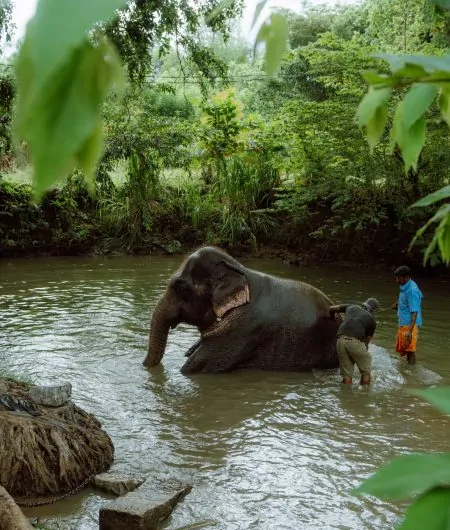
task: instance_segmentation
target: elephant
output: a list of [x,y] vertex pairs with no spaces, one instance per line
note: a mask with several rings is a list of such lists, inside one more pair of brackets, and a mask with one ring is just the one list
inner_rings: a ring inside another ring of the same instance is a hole
[[322,291],[307,283],[278,277],[247,268],[218,247],[206,246],[200,248],[187,257],[181,266],[170,279],[166,290],[156,303],[151,320],[147,355],[143,363],[148,368],[158,365],[162,360],[166,347],[169,330],[181,323],[193,325],[200,331],[200,338],[186,353],[187,359],[181,370],[183,374],[228,372],[240,368],[252,368],[282,371],[307,371],[337,367],[336,338],[338,323],[329,316],[329,307],[334,304]]

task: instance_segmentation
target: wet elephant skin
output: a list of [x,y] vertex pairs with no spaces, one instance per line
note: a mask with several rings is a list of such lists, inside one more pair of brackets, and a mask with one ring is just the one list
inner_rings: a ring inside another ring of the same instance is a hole
[[182,322],[198,327],[202,337],[186,352],[187,360],[182,368],[183,373],[230,371],[239,368],[254,368],[270,370],[308,371],[314,368],[335,368],[338,364],[335,348],[337,323],[329,319],[328,311],[333,302],[321,291],[307,283],[275,277],[245,267],[225,252],[215,247],[202,247],[188,257],[170,280],[166,291],[158,301],[154,309],[151,320],[148,353],[143,365],[150,367],[160,363],[165,351],[169,330]]

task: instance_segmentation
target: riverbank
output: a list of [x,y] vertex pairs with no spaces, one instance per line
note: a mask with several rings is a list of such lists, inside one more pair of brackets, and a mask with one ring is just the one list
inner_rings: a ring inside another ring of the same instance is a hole
[[[0,179],[0,258],[64,256],[115,255],[133,254],[138,255],[164,255],[185,254],[205,244],[218,245],[238,257],[273,258],[292,265],[306,265],[331,264],[342,267],[354,267],[372,269],[391,269],[401,263],[407,263],[418,273],[435,274],[449,271],[433,255],[427,268],[422,265],[424,242],[408,251],[408,246],[416,231],[427,220],[428,212],[416,211],[402,225],[394,214],[381,224],[367,220],[359,226],[349,225],[342,217],[342,211],[315,204],[309,205],[308,216],[300,218],[276,206],[273,200],[257,212],[236,209],[230,211],[226,221],[222,215],[226,206],[219,204],[206,215],[195,217],[186,213],[191,206],[184,204],[186,197],[178,190],[167,187],[161,197],[151,205],[147,219],[140,211],[129,212],[121,218],[119,204],[109,206],[109,214],[115,211],[116,223],[106,216],[103,201],[91,195],[83,181],[72,179],[62,188],[49,191],[39,203],[34,202],[30,185]],[[381,208],[380,203],[373,206],[375,212]]]

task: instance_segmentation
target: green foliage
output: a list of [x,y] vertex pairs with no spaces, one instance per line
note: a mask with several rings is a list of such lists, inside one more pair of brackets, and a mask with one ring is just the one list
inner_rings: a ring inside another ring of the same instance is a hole
[[[446,264],[450,264],[450,204],[446,203],[441,206],[427,223],[417,231],[416,235],[412,241],[410,247],[415,243],[417,239],[423,235],[430,225],[434,223],[439,223],[435,230],[434,235],[424,254],[424,263],[428,260],[437,247],[438,248],[443,260]],[[450,198],[450,186],[447,186],[431,194],[418,201],[411,206],[415,207],[423,207]]]
[[[205,16],[208,20],[208,25],[214,31],[220,31],[226,38],[229,33],[228,20],[240,15],[243,5],[242,0],[235,0],[223,3],[218,0],[199,0],[194,3],[178,0],[147,0],[127,3],[126,7],[111,21],[104,28],[105,34],[114,44],[120,56],[126,65],[131,80],[141,84],[151,72],[155,55],[160,58],[169,51],[173,42],[182,52],[182,56],[195,70],[207,79],[212,79],[217,75],[224,75],[226,68],[208,49],[201,44],[200,27]],[[156,54],[151,54],[148,50],[154,50]]]
[[388,499],[399,500],[418,495],[422,495],[432,488],[436,486],[446,485],[450,483],[450,454],[433,454],[421,455],[410,454],[400,456],[396,458],[367,480],[354,492],[359,493],[364,493],[373,495],[383,499]]
[[128,250],[141,245],[145,242],[147,235],[151,234],[154,215],[159,206],[157,201],[159,197],[159,173],[160,169],[156,158],[150,158],[147,154],[135,150],[128,159],[128,169],[127,180],[123,185],[115,187],[106,194],[102,194],[98,200],[98,205],[101,225],[105,234],[117,240],[120,248]]
[[0,46],[3,42],[10,43],[14,26],[12,18],[13,5],[11,0],[0,0]]
[[[385,255],[387,249],[404,247],[427,212],[407,207],[423,193],[448,184],[449,154],[440,140],[442,130],[433,101],[437,101],[444,119],[449,116],[449,99],[445,84],[447,61],[442,57],[370,57],[374,43],[391,42],[390,49],[429,52],[446,42],[448,19],[427,6],[420,14],[420,0],[412,0],[411,13],[406,13],[403,0],[393,6],[369,0],[365,5],[321,9],[307,6],[305,14],[288,16],[287,23],[280,11],[272,12],[264,22],[260,20],[267,0],[257,2],[253,24],[260,23],[257,44],[265,47],[266,59],[247,64],[248,51],[227,22],[241,10],[241,1],[205,0],[195,4],[178,1],[130,2],[118,12],[103,0],[92,8],[84,3],[82,15],[61,4],[55,12],[47,12],[53,0],[41,0],[37,15],[30,27],[19,60],[19,130],[27,140],[36,169],[44,176],[40,191],[78,165],[88,176],[101,152],[100,106],[117,70],[103,33],[114,43],[132,81],[123,94],[111,93],[102,108],[106,146],[96,173],[96,206],[102,232],[119,239],[121,247],[132,250],[158,237],[158,230],[175,229],[172,239],[184,241],[179,221],[170,219],[171,212],[182,212],[187,240],[218,239],[228,245],[280,237],[318,248],[321,256],[363,256],[367,249]],[[447,239],[446,207],[446,203],[432,220],[440,224],[430,256],[434,258]],[[74,20],[74,27],[55,42],[48,39],[47,24],[55,27],[55,17],[62,15]],[[356,117],[371,141],[368,147],[354,121],[355,104],[365,91],[363,72],[372,87]],[[202,109],[206,117],[199,121],[201,95],[207,96],[208,81],[216,78],[219,98],[206,98]],[[181,183],[161,179],[161,174],[178,170],[189,176]],[[395,115],[391,111],[396,102],[396,90],[411,89]],[[111,179],[111,169],[119,162],[126,168],[120,183]],[[288,29],[298,49],[285,54]],[[280,235],[268,228],[275,218],[283,220]],[[398,147],[391,151],[387,128]],[[428,234],[420,232],[420,245],[427,244]],[[214,52],[230,61],[229,71]],[[233,80],[233,96],[226,90],[228,81]],[[406,175],[402,172],[402,152],[408,168]],[[225,33],[221,40],[212,35],[216,29]],[[307,28],[303,42],[299,28]],[[83,83],[72,79],[82,73]],[[273,74],[264,79],[264,68]],[[200,27],[204,16],[208,27]],[[36,48],[33,40],[43,39]],[[425,118],[429,127],[425,137]]]
[[255,45],[264,43],[265,47],[265,57],[264,66],[265,70],[268,75],[273,75],[278,67],[284,54],[287,49],[288,27],[286,20],[280,13],[272,13],[266,21],[262,25],[259,30],[256,38]]
[[427,389],[423,389],[415,390],[414,393],[416,395],[424,398],[433,405],[445,414],[450,414],[450,387],[439,387],[437,388]]
[[36,204],[33,200],[32,187],[28,184],[10,182],[0,177],[0,257],[11,256],[50,254],[77,254],[91,250],[95,244],[97,229],[93,201],[88,192],[86,182],[83,176],[78,173],[73,173],[68,179],[65,185],[60,189],[56,189],[45,193],[40,203]]
[[[402,101],[398,104],[394,117],[391,130],[392,143],[397,144],[402,155],[407,174],[416,171],[426,137],[426,118],[430,115],[433,102],[437,101],[442,116],[449,124],[449,111],[448,88],[450,72],[450,59],[447,55],[443,57],[412,55],[381,55],[390,65],[391,73],[381,75],[368,72],[365,77],[370,85],[369,92],[361,102],[357,113],[360,125],[367,128],[369,135],[369,141],[372,146],[381,138],[387,116],[387,90],[407,91]],[[438,223],[434,236],[423,255],[425,264],[438,247],[444,263],[450,263],[450,207],[445,203],[417,233],[411,244],[421,237],[431,224]],[[424,206],[435,202],[436,194],[429,199],[417,202],[413,206]],[[444,189],[437,195],[441,198],[447,198]],[[421,0],[415,0],[416,5],[424,7]],[[434,10],[430,3],[426,9]],[[407,8],[406,4],[402,7]]]
[[311,5],[305,13],[299,14],[289,10],[280,9],[279,11],[286,19],[288,26],[290,47],[294,49],[305,46],[316,41],[320,34],[331,31],[333,20],[334,11],[327,6],[322,5],[317,7]]
[[207,151],[207,155],[219,163],[223,161],[224,157],[234,152],[238,145],[237,137],[240,131],[240,126],[237,105],[234,99],[234,94],[230,93],[216,95],[215,100],[205,103],[202,108],[206,115],[206,126],[202,132],[201,138]]
[[[6,157],[11,154],[12,142],[12,133],[11,129],[12,115],[13,100],[15,93],[15,83],[11,74],[7,71],[0,73],[0,159]],[[0,163],[0,167],[5,164]]]
[[[115,9],[121,5],[123,0],[100,0],[94,4],[84,1],[76,4],[56,2],[52,0],[41,0],[38,5],[36,15],[29,23],[25,40],[21,48],[17,65],[18,98],[17,117],[17,129],[19,137],[28,142],[34,168],[34,183],[38,195],[76,167],[81,167],[87,175],[91,175],[102,152],[102,127],[100,117],[100,106],[112,84],[120,80],[119,62],[112,47],[102,37],[92,43],[87,40],[86,33],[96,22],[111,15]],[[66,31],[57,32],[52,39],[47,38],[50,28],[57,27],[61,19],[72,20]]]
[[[448,528],[450,521],[449,505],[450,501],[450,453],[444,454],[416,455],[403,455],[394,459],[366,481],[353,492],[357,494],[369,494],[384,499],[398,500],[416,496],[416,498],[407,510],[405,517],[399,528],[403,530],[421,530],[425,528],[432,530],[442,530]],[[450,386],[416,391],[414,393],[425,398],[445,413],[450,414]]]

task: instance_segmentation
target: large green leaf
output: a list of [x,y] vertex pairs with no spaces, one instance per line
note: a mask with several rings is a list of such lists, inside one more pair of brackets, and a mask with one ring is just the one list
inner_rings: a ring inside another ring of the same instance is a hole
[[443,89],[445,90],[441,90],[438,101],[439,106],[442,116],[449,126],[450,124],[450,91],[447,89]]
[[404,520],[397,530],[450,530],[450,488],[437,488],[428,492],[412,504],[408,509]]
[[405,170],[406,171],[411,168],[416,169],[418,160],[425,140],[426,130],[426,125],[425,118],[423,117],[414,123],[412,127],[408,129],[401,126],[397,128],[394,126],[392,130],[393,138],[399,146],[401,151],[404,162]]
[[376,54],[373,56],[387,61],[394,72],[403,68],[409,65],[421,66],[426,72],[446,71],[450,71],[450,56],[439,57],[435,56],[409,55]]
[[418,238],[422,236],[431,224],[439,222],[439,225],[436,229],[433,237],[424,254],[424,264],[426,264],[433,251],[438,246],[440,250],[442,259],[446,264],[450,264],[450,204],[443,204],[437,211],[434,216],[429,219],[426,224],[419,229],[408,247],[410,251]]
[[433,3],[441,7],[446,9],[450,9],[450,0],[432,0]]
[[391,85],[395,84],[395,80],[391,76],[384,74],[379,74],[375,72],[371,71],[365,71],[361,73],[363,77],[370,85],[383,85],[381,86]]
[[402,103],[401,104],[403,108],[402,121],[402,128],[409,129],[423,116],[434,100],[439,89],[434,85],[418,83],[412,86],[406,95]]
[[436,231],[437,236],[437,240],[442,259],[448,265],[450,262],[450,204],[446,204],[445,207],[447,207],[447,212],[441,221]]
[[423,398],[440,410],[446,414],[450,414],[450,387],[438,387],[436,388],[420,389],[412,391],[414,394]]
[[412,86],[406,95],[404,99],[398,106],[395,115],[391,135],[394,142],[398,144],[402,153],[406,171],[410,168],[416,168],[418,159],[424,143],[426,130],[426,123],[423,116],[436,97],[438,89],[435,85],[419,83]]
[[126,4],[125,0],[39,0],[35,15],[28,25],[27,34],[31,48],[31,59],[35,69],[35,81],[37,90],[47,82],[49,75],[65,62],[72,52],[86,39],[87,33],[97,23],[106,20],[114,14],[115,10]]
[[16,124],[18,135],[28,142],[33,164],[35,189],[38,196],[45,190],[76,167],[81,167],[89,177],[101,153],[102,147],[100,105],[113,83],[121,80],[121,71],[120,62],[114,50],[106,40],[102,39],[94,46],[87,41],[72,52],[68,59],[49,78],[41,90],[36,90],[35,72],[30,52],[31,45],[28,36],[21,50],[17,66],[18,88],[18,104]]
[[431,205],[439,201],[450,198],[450,185],[448,185],[428,195],[419,200],[412,204],[412,207],[426,207]]
[[253,28],[259,17],[267,2],[267,0],[260,0],[257,4],[255,8],[255,9],[251,26]]
[[359,494],[369,494],[384,499],[404,499],[411,496],[422,494],[434,487],[450,484],[450,454],[428,455],[416,455],[413,454],[397,457],[368,479],[353,492]]
[[272,13],[268,19],[264,23],[261,27],[256,38],[255,46],[260,43],[265,43],[265,70],[268,75],[273,75],[280,63],[283,56],[287,49],[288,39],[288,25],[284,16],[279,13]]
[[388,101],[390,94],[390,88],[379,88],[369,87],[369,89],[359,104],[356,114],[360,127],[367,126],[369,122],[373,119],[377,109]]
[[386,106],[381,106],[376,109],[376,111],[374,115],[367,125],[367,137],[369,145],[372,149],[377,144],[384,132],[388,118],[388,111]]

